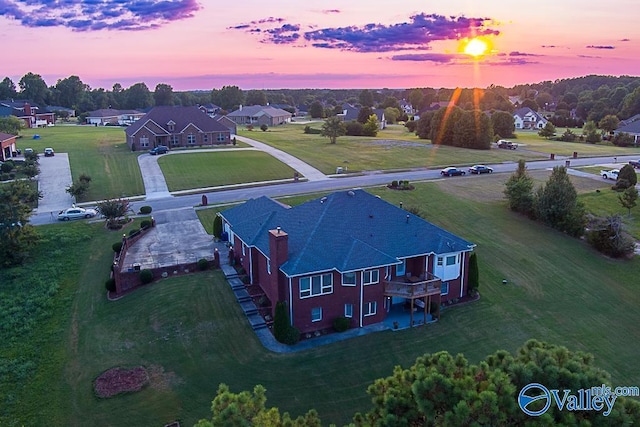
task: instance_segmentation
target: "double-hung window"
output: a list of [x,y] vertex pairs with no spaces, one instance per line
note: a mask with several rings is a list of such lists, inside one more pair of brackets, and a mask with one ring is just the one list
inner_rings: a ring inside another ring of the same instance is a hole
[[344,316],[347,318],[352,318],[353,316],[353,304],[345,304],[344,307]]
[[379,272],[376,268],[376,270],[368,270],[363,272],[363,285],[367,285],[374,284],[379,282]]
[[322,307],[311,308],[311,318],[312,322],[317,322],[322,320]]
[[196,142],[196,135],[192,133],[191,133],[187,135],[187,143],[191,145],[194,145]]
[[348,273],[343,273],[342,276],[342,285],[345,286],[355,286],[356,284],[356,273],[354,272],[350,272]]
[[376,314],[377,312],[377,303],[376,301],[372,301],[364,304],[363,312],[364,316],[371,316]]

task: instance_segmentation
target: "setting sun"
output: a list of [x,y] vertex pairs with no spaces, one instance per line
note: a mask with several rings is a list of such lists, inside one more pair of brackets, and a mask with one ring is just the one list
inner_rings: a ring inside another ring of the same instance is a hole
[[463,45],[462,52],[475,58],[478,58],[486,54],[490,51],[490,45],[486,40],[479,37],[476,37],[467,41],[465,39],[465,44]]

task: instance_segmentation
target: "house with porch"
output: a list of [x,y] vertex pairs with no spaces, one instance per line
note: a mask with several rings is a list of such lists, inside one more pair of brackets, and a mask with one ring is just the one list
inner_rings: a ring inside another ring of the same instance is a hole
[[101,109],[88,112],[85,120],[87,124],[97,126],[127,126],[133,123],[143,117],[145,113],[137,110],[122,110],[109,108],[107,109]]
[[227,117],[239,125],[249,125],[260,126],[265,124],[269,127],[291,122],[292,114],[287,111],[267,105],[268,106],[256,105],[251,106],[241,106],[236,110],[228,114]]
[[43,127],[55,124],[55,114],[52,112],[42,108],[36,104],[28,100],[0,100],[0,117],[15,116],[24,122],[26,128],[34,128]]
[[291,322],[302,334],[330,328],[337,317],[348,317],[352,328],[363,327],[384,321],[392,310],[398,309],[406,313],[411,325],[424,322],[439,310],[440,304],[462,298],[467,294],[469,257],[475,245],[411,213],[361,189],[333,193],[291,208],[267,197],[256,198],[221,212],[223,228],[232,246],[234,261],[248,273],[250,285],[259,285],[271,304],[273,316],[276,302],[285,301]]
[[16,142],[17,136],[0,132],[0,161],[4,162],[12,158],[17,152]]
[[538,130],[544,128],[549,121],[541,115],[535,111],[528,107],[524,107],[516,110],[513,114],[515,129],[534,130]]
[[125,129],[127,143],[132,151],[145,150],[162,145],[172,148],[227,144],[231,142],[230,130],[218,121],[210,117],[195,106],[160,106],[154,108],[138,120]]

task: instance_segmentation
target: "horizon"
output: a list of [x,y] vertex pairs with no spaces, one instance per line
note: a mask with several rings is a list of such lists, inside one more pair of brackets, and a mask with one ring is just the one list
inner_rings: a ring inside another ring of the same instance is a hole
[[[159,83],[170,84],[176,92],[209,90],[227,85],[237,86],[244,90],[311,89],[356,89],[373,88],[406,89],[417,87],[446,88],[485,88],[493,85],[507,87],[595,75],[636,77],[640,68],[640,32],[631,9],[630,0],[612,0],[606,4],[590,1],[567,0],[561,3],[548,0],[539,0],[534,7],[509,10],[499,0],[487,0],[481,4],[453,0],[442,5],[425,5],[415,0],[398,0],[391,11],[379,2],[355,0],[345,7],[339,0],[331,0],[318,7],[289,0],[278,0],[275,7],[266,8],[255,0],[235,4],[215,5],[209,0],[151,0],[141,5],[132,0],[106,0],[99,3],[81,3],[70,6],[51,4],[45,0],[34,0],[28,4],[18,0],[8,0],[0,18],[3,22],[0,33],[7,46],[19,46],[20,55],[3,65],[5,75],[17,83],[28,72],[39,74],[49,86],[74,74],[92,88],[111,89],[116,82],[126,88],[142,81],[152,90]],[[465,47],[474,40],[484,43],[480,51],[471,52]]]

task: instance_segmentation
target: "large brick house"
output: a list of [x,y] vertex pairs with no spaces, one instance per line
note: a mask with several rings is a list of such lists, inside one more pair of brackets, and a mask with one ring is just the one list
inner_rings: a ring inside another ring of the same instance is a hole
[[0,132],[0,161],[6,161],[12,158],[17,151],[16,142],[17,136]]
[[230,130],[218,121],[210,117],[195,106],[186,107],[180,106],[160,106],[154,108],[141,118],[126,128],[125,132],[128,145],[132,151],[149,149],[160,145],[164,145],[172,148],[227,144],[231,143]]
[[292,324],[304,333],[330,328],[335,317],[351,318],[351,327],[362,327],[383,321],[393,305],[410,306],[412,321],[415,307],[423,308],[425,320],[431,306],[466,296],[469,257],[475,245],[363,190],[339,191],[294,207],[288,207],[266,197],[254,199],[220,213],[224,229],[233,247],[235,259],[248,273],[251,284],[259,285],[274,307],[277,301],[286,302]]
[[13,115],[22,120],[27,128],[33,128],[42,127],[55,124],[55,114],[51,111],[49,111],[28,100],[0,100],[0,117],[5,117]]

